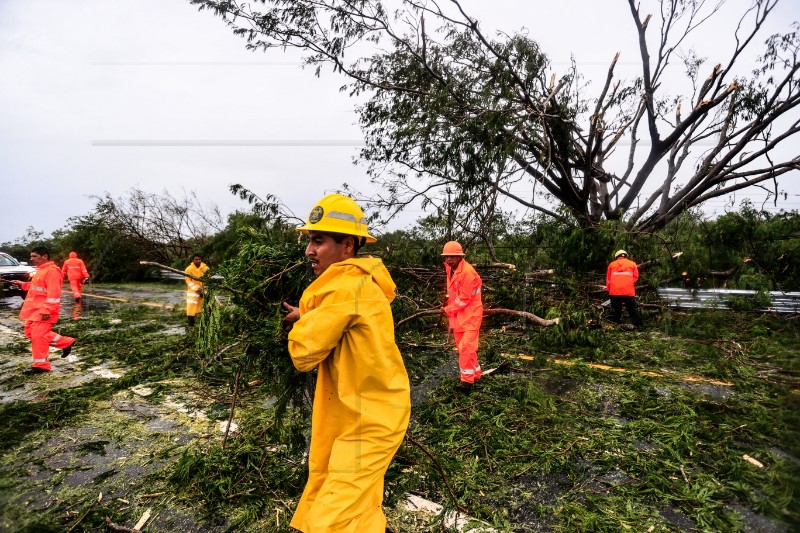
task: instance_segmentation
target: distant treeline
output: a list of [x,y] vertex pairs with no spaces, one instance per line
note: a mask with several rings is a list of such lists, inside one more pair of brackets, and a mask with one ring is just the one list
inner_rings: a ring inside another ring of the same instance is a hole
[[[656,233],[631,233],[619,222],[604,222],[590,228],[542,217],[520,223],[503,213],[492,226],[492,234],[462,234],[451,229],[444,213],[421,218],[413,228],[383,234],[377,243],[365,251],[381,256],[390,267],[441,266],[441,245],[451,238],[462,241],[473,264],[500,262],[515,265],[520,272],[554,268],[557,275],[601,282],[614,251],[623,247],[637,263],[656,261],[656,265],[643,272],[643,280],[652,285],[726,286],[730,288],[765,290],[796,290],[800,288],[800,212],[769,213],[745,204],[739,211],[728,213],[714,220],[706,220],[697,212],[687,212]],[[27,260],[31,246],[47,245],[59,263],[73,250],[86,261],[94,281],[141,281],[154,278],[155,270],[139,265],[140,260],[153,261],[183,269],[196,251],[212,266],[237,253],[238,248],[256,233],[274,243],[297,243],[296,221],[256,203],[251,212],[235,212],[223,224],[215,209],[200,208],[195,197],[177,200],[168,195],[150,195],[136,189],[123,199],[100,198],[92,213],[70,219],[65,227],[48,237],[32,230],[14,243],[3,243],[1,248],[22,261]]]

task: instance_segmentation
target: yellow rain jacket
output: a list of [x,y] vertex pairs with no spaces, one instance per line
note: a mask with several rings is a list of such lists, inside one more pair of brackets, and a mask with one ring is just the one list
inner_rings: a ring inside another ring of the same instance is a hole
[[410,414],[410,387],[403,361],[394,339],[394,327],[390,304],[394,297],[395,284],[379,258],[351,258],[331,265],[304,291],[299,304],[301,316],[289,334],[289,350],[295,367],[303,373],[318,368],[317,382],[312,417],[312,433],[309,460],[309,478],[290,525],[306,533],[337,532],[360,533],[384,533],[386,521],[382,508],[384,475],[406,432]]
[[[185,281],[187,285],[187,290],[186,294],[187,302],[187,316],[194,316],[202,311],[203,304],[202,293],[203,283],[185,276]],[[201,262],[201,266],[196,267],[193,262],[184,270],[185,273],[200,279],[209,268],[205,263]]]

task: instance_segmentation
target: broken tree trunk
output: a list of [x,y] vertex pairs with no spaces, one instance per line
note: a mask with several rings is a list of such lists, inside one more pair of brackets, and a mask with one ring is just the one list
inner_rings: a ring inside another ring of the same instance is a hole
[[732,277],[737,271],[739,267],[735,266],[725,271],[711,271],[710,274],[713,278],[719,278],[726,279]]
[[550,276],[554,274],[554,269],[546,269],[544,270],[539,270],[525,273],[525,279],[527,280],[544,277]]
[[[640,271],[659,264],[661,263],[661,259],[656,259],[647,261],[637,264],[637,267]],[[673,261],[683,255],[683,252],[676,252],[670,255]]]
[[558,325],[560,322],[560,318],[548,319],[544,319],[533,314],[527,312],[508,309],[496,308],[492,309],[484,309],[484,316],[503,315],[513,316],[523,318],[544,327]]
[[202,279],[189,274],[183,271],[154,262],[140,260],[139,265],[154,266],[162,270],[171,272],[193,279],[197,281],[203,281]]
[[[483,316],[505,315],[523,318],[544,327],[556,325],[560,323],[560,318],[548,319],[544,319],[532,313],[508,309],[497,308],[491,309],[484,309]],[[397,322],[395,325],[396,328],[409,321],[424,316],[443,314],[442,308],[434,308],[420,311]]]
[[476,268],[503,268],[512,270],[516,270],[516,265],[508,263],[493,261],[494,262],[472,265]]

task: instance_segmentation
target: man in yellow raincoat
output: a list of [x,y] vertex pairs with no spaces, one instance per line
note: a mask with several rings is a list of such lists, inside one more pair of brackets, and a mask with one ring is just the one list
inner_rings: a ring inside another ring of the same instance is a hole
[[189,326],[194,326],[196,314],[201,313],[203,305],[202,291],[203,283],[194,278],[201,278],[205,274],[209,267],[203,262],[200,254],[193,254],[192,263],[183,271],[187,274],[194,277],[185,277],[185,281],[187,285],[186,300],[187,298],[187,314]]
[[312,417],[312,433],[309,460],[309,478],[290,525],[306,533],[338,532],[357,533],[385,533],[386,523],[382,505],[385,472],[404,438],[410,415],[410,387],[403,361],[394,339],[394,327],[390,304],[395,296],[395,285],[380,259],[355,255],[363,244],[377,241],[369,233],[363,211],[352,199],[333,193],[321,199],[311,211],[305,225],[297,229],[308,235],[309,241],[305,253],[317,278],[303,293],[298,308],[284,303],[289,312],[283,326],[289,332],[289,351],[296,369],[305,372],[317,369],[317,381]]

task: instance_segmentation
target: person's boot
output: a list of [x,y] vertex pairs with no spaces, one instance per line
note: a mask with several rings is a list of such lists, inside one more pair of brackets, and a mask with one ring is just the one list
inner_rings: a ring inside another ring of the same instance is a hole
[[62,353],[61,358],[65,358],[68,357],[71,351],[73,346],[74,346],[76,341],[73,341],[73,343],[63,349],[62,348]]
[[464,382],[460,382],[459,390],[463,393],[468,395],[472,392],[473,388],[473,384],[472,383]]
[[193,316],[188,316],[188,324],[190,327],[194,327],[195,325],[195,317]]
[[50,372],[48,370],[38,367],[30,367],[23,371],[23,374],[28,375],[32,375]]

